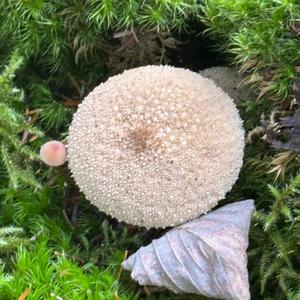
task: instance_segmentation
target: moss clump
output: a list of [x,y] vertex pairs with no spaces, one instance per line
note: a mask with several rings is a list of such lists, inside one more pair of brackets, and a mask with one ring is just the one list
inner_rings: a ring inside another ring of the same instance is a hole
[[[202,6],[202,21],[208,26],[207,30],[220,50],[227,52],[229,62],[235,63],[244,74],[247,82],[253,86],[260,101],[252,99],[245,99],[238,103],[246,130],[254,133],[256,128],[263,125],[264,116],[269,115],[274,116],[274,111],[283,115],[292,114],[288,109],[292,107],[293,94],[291,88],[293,81],[299,77],[297,64],[299,55],[300,45],[298,37],[300,7],[298,1],[238,0],[206,0]],[[299,292],[300,284],[299,280],[300,264],[296,253],[300,252],[298,243],[299,239],[299,155],[295,153],[280,153],[272,148],[259,136],[254,134],[254,139],[249,139],[246,148],[244,165],[238,182],[227,198],[234,199],[241,197],[250,197],[254,199],[258,211],[254,218],[250,234],[249,267],[252,297],[256,299],[299,299]],[[283,174],[285,169],[285,177],[278,177],[275,185],[276,174],[270,172],[273,166],[277,174]]]
[[0,270],[0,300],[13,299],[20,299],[19,297],[26,294],[28,299],[36,300],[41,299],[65,299],[80,300],[84,299],[97,300],[112,300],[116,299],[125,300],[132,300],[137,299],[137,295],[125,291],[118,283],[118,275],[119,267],[115,264],[101,269],[92,264],[87,264],[79,265],[76,261],[76,256],[69,257],[67,253],[61,253],[52,248],[49,248],[45,240],[40,241],[30,250],[20,247],[17,252],[14,264],[14,271],[11,277]]
[[17,188],[21,183],[25,183],[37,188],[41,188],[41,184],[35,178],[32,168],[32,161],[38,159],[38,155],[31,144],[31,139],[33,136],[38,137],[42,136],[43,134],[39,129],[33,126],[30,121],[30,116],[26,119],[23,113],[25,109],[24,95],[22,91],[15,87],[13,80],[15,76],[15,72],[19,69],[22,63],[22,58],[16,53],[14,53],[11,58],[9,63],[4,69],[0,75],[0,169],[4,170],[8,176],[13,187]]
[[[290,88],[294,79],[299,79],[299,0],[201,0],[202,13],[198,14],[200,5],[193,1],[153,1],[96,1],[2,0],[0,4],[0,52],[2,73],[0,77],[0,244],[0,300],[17,299],[29,289],[28,299],[59,297],[67,299],[77,287],[80,297],[89,297],[90,290],[104,293],[108,299],[117,291],[121,299],[134,299],[137,290],[123,272],[118,285],[116,271],[125,250],[134,251],[160,235],[161,231],[146,231],[124,225],[99,213],[78,191],[66,168],[47,168],[35,160],[39,146],[49,139],[62,140],[66,138],[72,114],[85,95],[108,76],[134,66],[164,62],[166,50],[177,45],[174,39],[178,32],[189,27],[187,20],[200,15],[220,51],[224,50],[228,63],[235,62],[262,101],[255,101],[251,97],[237,102],[247,133],[261,124],[262,116],[268,116],[274,110],[284,116],[293,114],[288,108],[295,106]],[[252,135],[251,143],[246,145],[245,160],[239,179],[223,203],[243,198],[253,198],[258,211],[251,226],[249,256],[249,266],[252,299],[300,300],[299,223],[299,154],[280,154],[258,136]],[[191,296],[173,295],[159,291],[148,295],[148,299],[189,299]],[[276,170],[285,169],[285,177],[279,176],[274,184],[276,175],[269,172],[273,165]],[[23,61],[16,52],[8,67],[4,68],[16,46],[24,56]],[[199,31],[189,32],[193,44],[198,42]],[[153,136],[146,128],[141,136],[133,133],[133,137]],[[149,289],[139,289],[141,299],[149,293]],[[36,128],[41,128],[48,138],[39,137],[42,132]],[[294,158],[289,161],[282,160],[285,156]],[[134,296],[126,289],[136,291]],[[41,286],[47,294],[42,295]],[[48,279],[53,277],[53,285]],[[217,51],[211,57],[215,59]]]
[[287,1],[253,0],[205,0],[202,5],[203,14],[201,18],[208,28],[207,30],[214,39],[218,40],[218,45],[230,54],[234,56],[234,60],[237,64],[242,72],[247,73],[247,82],[256,85],[259,97],[266,95],[272,95],[276,101],[281,101],[288,97],[292,80],[298,76],[295,66],[298,64],[300,46],[297,32],[292,32],[298,28],[298,23],[300,8],[299,2],[295,0]]
[[94,85],[100,81],[107,73],[106,64],[111,50],[116,51],[114,45],[119,43],[118,37],[127,36],[129,41],[138,43],[138,31],[182,31],[188,27],[187,20],[196,16],[199,11],[199,5],[196,0],[180,1],[166,0],[151,0],[141,1],[137,0],[121,1],[110,0],[100,1],[96,0],[78,1],[69,0],[65,1],[40,0],[18,1],[3,0],[0,4],[0,49],[6,54],[16,47],[20,48],[31,69],[37,66],[37,72],[49,81],[49,76],[44,74],[55,74],[50,80],[55,83],[56,87],[74,86],[74,80],[83,80]]

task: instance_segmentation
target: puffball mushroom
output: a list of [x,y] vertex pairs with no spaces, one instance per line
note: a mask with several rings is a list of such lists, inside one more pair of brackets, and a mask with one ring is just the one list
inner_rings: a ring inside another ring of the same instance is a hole
[[210,78],[214,81],[216,85],[223,89],[230,97],[236,101],[242,100],[243,98],[247,98],[250,94],[248,89],[243,88],[240,84],[244,78],[234,69],[229,67],[217,66],[202,70],[198,73],[204,77]]
[[70,169],[75,180],[88,199],[101,210],[121,221],[147,227],[161,227],[174,226],[195,218],[208,211],[218,203],[231,188],[237,178],[242,165],[244,144],[244,133],[241,120],[232,99],[210,80],[188,70],[169,66],[147,66],[128,70],[120,75],[114,76],[94,89],[84,100],[75,114],[69,130],[68,157]]
[[62,142],[53,140],[43,144],[40,150],[40,157],[42,161],[46,164],[50,166],[59,166],[65,163],[67,155],[66,147],[65,146]]

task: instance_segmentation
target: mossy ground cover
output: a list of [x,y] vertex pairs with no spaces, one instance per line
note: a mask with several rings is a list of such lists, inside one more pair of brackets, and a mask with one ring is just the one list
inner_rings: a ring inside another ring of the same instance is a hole
[[239,102],[238,106],[247,135],[244,165],[237,183],[222,204],[248,198],[254,198],[257,211],[252,222],[248,255],[252,299],[300,299],[300,195],[299,155],[294,151],[288,151],[271,147],[268,135],[276,126],[282,117],[291,116],[298,107],[292,87],[299,81],[300,45],[300,4],[295,0],[206,0],[199,3],[192,1],[144,1],[142,6],[139,1],[48,1],[44,0],[4,1],[0,2],[0,50],[1,62],[0,91],[0,260],[0,299],[102,299],[203,299],[199,296],[178,296],[156,289],[143,289],[132,282],[126,272],[120,271],[120,264],[127,250],[131,253],[163,233],[159,230],[145,230],[119,223],[99,212],[79,192],[66,166],[55,169],[44,166],[38,159],[38,148],[49,139],[66,140],[72,116],[78,104],[91,89],[112,74],[140,65],[166,63],[195,70],[217,64],[234,65],[244,74],[246,82],[254,95]]

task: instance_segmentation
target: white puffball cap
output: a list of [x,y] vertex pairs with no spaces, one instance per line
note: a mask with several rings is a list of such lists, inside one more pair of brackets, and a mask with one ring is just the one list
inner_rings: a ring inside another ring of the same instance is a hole
[[241,100],[246,99],[250,96],[250,90],[240,85],[243,79],[242,75],[240,75],[234,68],[219,66],[215,67],[211,67],[200,71],[199,74],[214,81],[216,85],[224,90],[224,92],[228,94],[236,103]]
[[148,227],[166,227],[181,224],[211,210],[227,193],[237,179],[243,161],[244,133],[241,120],[232,99],[211,80],[189,70],[167,66],[147,66],[128,70],[121,74],[110,78],[104,83],[95,88],[84,100],[74,115],[69,131],[68,154],[69,167],[76,182],[87,198],[102,211],[122,221],[133,224]]

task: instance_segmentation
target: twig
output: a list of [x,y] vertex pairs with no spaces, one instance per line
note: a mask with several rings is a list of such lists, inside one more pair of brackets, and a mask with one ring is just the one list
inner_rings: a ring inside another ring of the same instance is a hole
[[19,300],[23,300],[28,296],[30,292],[29,288],[26,288],[23,293],[22,293],[18,299]]
[[121,52],[125,49],[132,44],[133,44],[133,43],[135,40],[133,36],[132,36],[127,40],[128,41],[116,50],[116,53],[120,53]]
[[24,114],[27,116],[35,114],[42,111],[42,109],[39,109],[29,110],[27,107]]
[[163,62],[165,58],[165,54],[166,50],[163,40],[159,34],[157,35],[160,42],[162,46],[160,59],[159,64],[161,65]]
[[69,219],[65,210],[64,208],[62,211],[65,219],[67,223],[70,227],[73,231],[74,229],[74,227]]
[[74,202],[73,210],[72,214],[71,221],[72,224],[76,224],[77,220],[78,209],[79,205],[78,202]]
[[39,231],[30,238],[30,242],[31,240],[32,242],[36,240],[38,236],[42,233],[42,230]]
[[28,140],[29,134],[29,132],[25,130],[24,129],[21,141],[21,144],[26,144]]
[[[121,263],[120,269],[117,276],[117,280],[119,281],[123,270],[122,264]],[[123,259],[122,263],[123,262],[127,259],[128,254],[128,250],[125,250]]]
[[124,30],[126,31],[118,32],[113,34],[113,38],[120,38],[131,35],[132,34],[131,30]]
[[139,39],[138,38],[135,30],[133,26],[131,29],[131,32],[137,44],[138,42],[139,44]]
[[79,96],[81,97],[82,95],[81,96],[81,91],[80,87],[74,78],[69,72],[68,74],[67,74],[70,80],[75,87],[75,88],[77,91]]
[[137,43],[138,45],[139,41],[137,37],[137,33],[135,29],[133,27],[131,30],[131,35],[125,43],[120,47],[116,50],[116,53],[120,53],[121,52],[135,42],[136,43]]
[[37,139],[38,138],[40,137],[37,135],[33,135],[29,140],[29,142],[31,142]]

